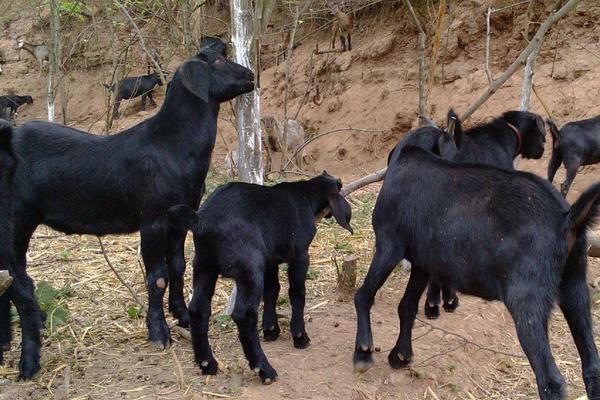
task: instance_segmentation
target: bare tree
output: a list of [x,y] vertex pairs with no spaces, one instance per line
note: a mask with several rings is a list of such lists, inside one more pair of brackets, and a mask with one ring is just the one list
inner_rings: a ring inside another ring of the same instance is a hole
[[[58,0],[50,0],[50,48],[49,65],[48,84],[47,99],[48,121],[53,122],[55,118],[55,101],[59,85],[62,85],[62,81],[60,63],[61,46],[60,35],[60,13]],[[63,111],[63,119],[64,117],[64,109]]]
[[[252,69],[255,73],[256,86],[254,91],[240,96],[235,101],[234,110],[236,117],[236,126],[238,137],[238,158],[237,163],[239,176],[242,181],[259,184],[263,184],[262,139],[260,121],[260,84],[258,63],[259,53],[258,44],[261,31],[267,24],[275,1],[269,0],[256,0],[254,9],[252,0],[231,0],[230,4],[231,10],[232,40],[235,50],[235,62]],[[237,291],[235,285],[224,313],[230,316],[233,311]]]

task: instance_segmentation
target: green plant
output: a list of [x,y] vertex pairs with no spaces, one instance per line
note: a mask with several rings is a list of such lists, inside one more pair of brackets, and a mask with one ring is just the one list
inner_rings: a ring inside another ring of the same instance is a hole
[[72,290],[68,286],[61,289],[55,289],[48,281],[42,281],[38,283],[35,293],[36,298],[40,306],[41,310],[45,312],[47,316],[45,323],[47,327],[51,326],[54,327],[67,324],[70,314],[66,304],[62,301],[67,297],[72,297]]

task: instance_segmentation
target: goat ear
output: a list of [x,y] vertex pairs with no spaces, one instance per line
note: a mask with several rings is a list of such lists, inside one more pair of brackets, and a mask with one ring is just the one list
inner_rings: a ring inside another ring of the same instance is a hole
[[167,217],[170,225],[174,228],[184,231],[191,230],[197,221],[198,217],[192,208],[186,205],[178,205],[170,208],[167,213]]
[[541,134],[544,138],[546,134],[545,125],[543,119],[538,115],[535,116],[537,128],[540,134]]
[[342,195],[338,193],[332,193],[327,195],[328,200],[331,211],[335,219],[340,226],[348,231],[353,234],[353,230],[349,223],[351,219],[352,213],[351,207]]
[[198,60],[191,60],[184,63],[180,68],[180,78],[185,88],[203,101],[208,103],[209,95],[209,76],[208,65],[206,62]]

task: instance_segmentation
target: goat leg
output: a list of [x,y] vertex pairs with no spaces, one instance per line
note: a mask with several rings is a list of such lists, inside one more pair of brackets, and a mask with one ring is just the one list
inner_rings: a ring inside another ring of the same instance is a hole
[[289,296],[292,309],[292,316],[290,328],[295,348],[302,349],[308,347],[310,343],[310,339],[305,330],[304,316],[305,298],[305,285],[306,277],[309,265],[309,254],[305,252],[294,260],[289,263],[288,273],[289,281]]
[[274,341],[280,336],[280,328],[277,320],[276,309],[277,301],[280,291],[280,286],[278,274],[278,265],[270,265],[266,267],[265,276],[265,280],[263,294],[264,309],[263,310],[263,336],[265,341]]
[[405,367],[411,362],[413,354],[412,349],[412,331],[417,313],[418,309],[418,302],[422,294],[426,287],[429,277],[423,268],[413,263],[411,270],[409,281],[402,299],[398,307],[398,313],[400,321],[400,333],[396,344],[389,354],[388,361],[393,368],[400,368]]
[[194,271],[194,294],[190,304],[190,325],[195,361],[201,369],[203,375],[215,375],[218,370],[218,364],[214,357],[208,339],[209,320],[211,313],[211,303],[218,275],[218,271],[210,266],[205,266],[203,263],[201,268]]

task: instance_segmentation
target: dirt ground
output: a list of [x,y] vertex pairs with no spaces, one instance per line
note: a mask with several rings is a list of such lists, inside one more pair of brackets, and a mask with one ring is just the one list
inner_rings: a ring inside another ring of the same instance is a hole
[[[67,236],[41,226],[35,234],[28,255],[29,271],[36,282],[48,281],[56,289],[68,288],[68,293],[59,303],[71,312],[66,325],[48,327],[43,337],[42,373],[32,382],[16,382],[20,337],[19,330],[0,370],[0,400],[64,398],[66,380],[70,399],[201,399],[232,398],[255,399],[527,399],[536,397],[535,378],[519,346],[511,319],[503,305],[462,295],[460,308],[454,314],[442,313],[440,320],[427,321],[421,311],[414,332],[415,361],[409,370],[392,370],[387,363],[387,354],[395,342],[399,328],[396,309],[409,275],[398,268],[378,295],[372,314],[375,345],[379,348],[373,368],[363,375],[353,374],[351,361],[355,334],[355,311],[351,302],[339,302],[335,293],[336,271],[334,260],[351,253],[359,256],[358,282],[362,281],[371,259],[373,244],[370,216],[379,185],[375,184],[352,196],[354,236],[349,235],[331,223],[322,223],[311,250],[312,263],[307,284],[307,331],[313,341],[307,350],[294,349],[289,332],[289,308],[283,270],[280,306],[282,334],[278,341],[261,344],[280,377],[275,385],[263,386],[246,365],[233,323],[220,315],[230,289],[229,281],[219,282],[213,303],[210,339],[221,369],[216,377],[202,377],[194,365],[190,343],[173,331],[174,345],[164,352],[147,344],[144,318],[129,312],[137,306],[131,296],[110,271],[94,236]],[[358,18],[352,53],[310,57],[315,43],[326,49],[327,34],[303,37],[291,63],[290,108],[310,134],[347,129],[318,139],[305,149],[306,174],[326,169],[348,181],[384,166],[389,151],[414,122],[417,105],[415,35],[396,9]],[[547,116],[540,99],[559,124],[600,114],[600,24],[600,9],[590,0],[552,31],[541,53],[536,69],[535,82],[539,97],[532,97],[531,110]],[[461,1],[453,14],[443,73],[432,87],[430,101],[433,117],[441,123],[449,106],[463,112],[488,85],[483,68],[483,5]],[[105,94],[99,83],[106,80],[107,69],[75,70],[68,76],[69,124],[100,134],[106,110]],[[0,79],[0,91],[34,95],[36,103],[22,108],[18,122],[44,118],[45,79],[40,77],[28,55],[19,61],[15,52],[9,51],[10,61]],[[555,312],[549,331],[555,359],[567,381],[570,400],[584,397],[579,358],[562,314]],[[523,46],[519,33],[521,8],[498,15],[494,21],[492,70],[498,76]],[[138,235],[104,237],[108,257],[142,299],[146,296],[138,253]],[[471,125],[518,106],[522,77],[518,73],[466,123]],[[230,105],[225,104],[222,111],[209,186],[223,182],[224,155],[235,146]],[[265,113],[281,117],[285,88],[281,66],[269,66],[262,75],[262,103]],[[123,104],[124,117],[111,129],[111,134],[154,115],[155,108],[140,113],[138,100]],[[586,187],[600,179],[599,166],[584,169],[577,177],[568,198],[572,202]],[[10,48],[15,37],[32,29],[23,17],[9,23],[0,47]],[[517,168],[545,176],[551,143],[548,136],[547,150],[542,160],[520,160]],[[596,339],[600,342],[600,289],[590,285]],[[320,105],[302,102],[311,75],[316,78],[307,91],[312,95],[317,84],[324,99]],[[600,259],[589,259],[589,282],[600,278]],[[167,62],[173,70],[183,59],[176,55]],[[186,248],[188,266],[194,249],[189,239]],[[562,182],[565,170],[561,167],[554,184]],[[189,296],[191,277],[188,270],[186,292]],[[160,104],[164,95],[160,90],[156,100]]]

